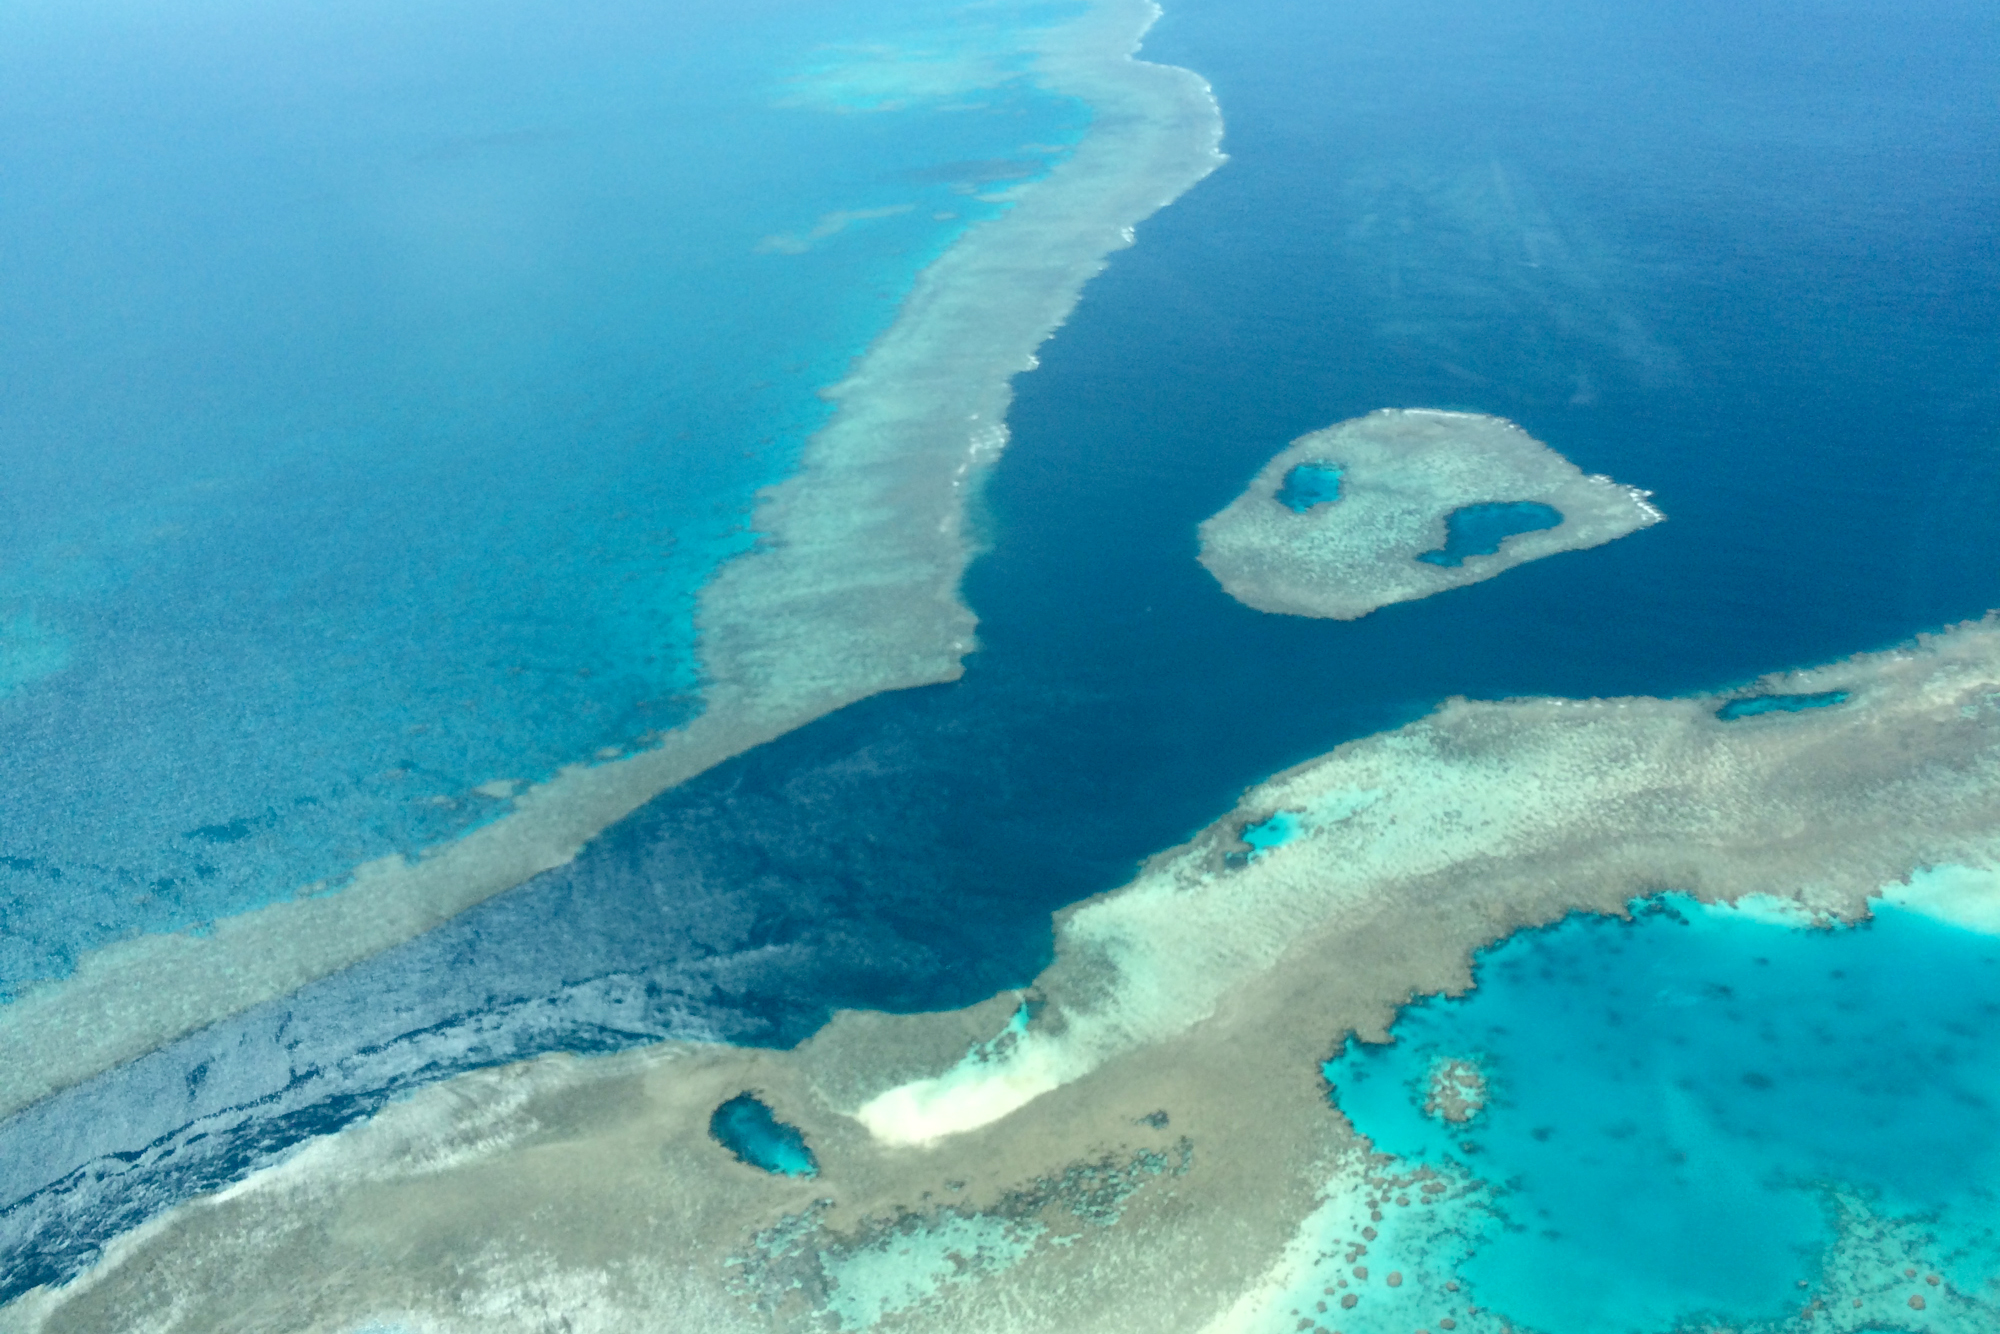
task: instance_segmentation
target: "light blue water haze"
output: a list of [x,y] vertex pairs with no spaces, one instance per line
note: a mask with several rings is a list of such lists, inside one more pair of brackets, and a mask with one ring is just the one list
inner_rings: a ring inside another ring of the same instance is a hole
[[610,0],[279,7],[215,0],[168,9],[98,1],[12,11],[0,49],[0,294],[0,825],[0,996],[125,933],[197,924],[451,837],[506,809],[478,789],[638,745],[700,709],[694,594],[720,561],[747,548],[754,491],[786,474],[830,407],[820,395],[889,322],[916,272],[971,223],[1006,206],[994,191],[1045,171],[1088,122],[1084,107],[1028,84],[1019,33],[1058,9],[1008,6],[968,16],[949,4],[653,6]]

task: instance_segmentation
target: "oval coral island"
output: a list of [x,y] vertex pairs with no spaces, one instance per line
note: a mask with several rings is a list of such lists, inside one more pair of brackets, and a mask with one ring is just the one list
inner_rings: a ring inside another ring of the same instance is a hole
[[[1232,597],[1261,611],[1333,619],[1355,619],[1389,603],[1412,600],[1492,577],[1514,566],[1556,553],[1601,545],[1663,519],[1645,492],[1583,471],[1505,418],[1425,409],[1385,409],[1303,436],[1271,460],[1237,499],[1200,526],[1200,559]],[[1337,477],[1339,487],[1317,487],[1302,505],[1300,475]]]

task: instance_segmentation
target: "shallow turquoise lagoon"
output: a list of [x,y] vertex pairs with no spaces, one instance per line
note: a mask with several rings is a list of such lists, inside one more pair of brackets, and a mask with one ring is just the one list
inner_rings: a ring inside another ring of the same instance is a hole
[[1246,856],[1253,858],[1283,846],[1292,841],[1302,829],[1302,823],[1297,815],[1291,812],[1279,811],[1264,820],[1244,827],[1240,839],[1252,849]]
[[798,1128],[778,1120],[771,1107],[747,1091],[720,1104],[710,1118],[710,1134],[742,1162],[774,1174],[811,1177],[818,1174],[817,1160]]
[[747,547],[754,492],[786,475],[830,407],[821,394],[888,324],[919,268],[1074,143],[1089,113],[1026,82],[1020,33],[1056,10],[1018,5],[755,3],[720,12],[623,0],[361,3],[303,9],[214,0],[171,7],[91,0],[12,14],[0,59],[0,291],[0,754],[0,997],[120,934],[193,925],[339,878],[363,860],[433,845],[495,816],[513,785],[640,743],[701,709],[693,599],[719,562]]
[[[1633,921],[1581,917],[1514,937],[1484,955],[1467,998],[1426,1000],[1403,1011],[1388,1046],[1349,1045],[1324,1067],[1336,1104],[1381,1151],[1482,1179],[1483,1205],[1467,1211],[1459,1237],[1473,1254],[1459,1270],[1477,1304],[1548,1334],[1674,1330],[1697,1315],[1735,1321],[1780,1317],[1828,1282],[1888,1286],[1883,1304],[1907,1317],[1903,1262],[1941,1275],[1944,1287],[1919,1286],[1934,1308],[1950,1290],[1993,1298],[2000,1265],[2000,941],[1892,907],[1857,928],[1798,928],[1672,896],[1640,905]],[[1469,1060],[1488,1082],[1489,1106],[1461,1125],[1422,1112],[1434,1063]],[[1842,1239],[1850,1248],[1834,1261],[1827,1248]]]
[[1469,556],[1496,554],[1507,537],[1553,528],[1563,523],[1563,515],[1553,507],[1537,502],[1496,502],[1460,507],[1446,516],[1447,536],[1444,547],[1417,555],[1418,560],[1441,566],[1457,567]]
[[1343,470],[1336,465],[1320,463],[1303,463],[1290,470],[1286,475],[1280,488],[1275,494],[1275,499],[1296,513],[1303,513],[1318,505],[1335,502],[1340,498],[1340,486]]

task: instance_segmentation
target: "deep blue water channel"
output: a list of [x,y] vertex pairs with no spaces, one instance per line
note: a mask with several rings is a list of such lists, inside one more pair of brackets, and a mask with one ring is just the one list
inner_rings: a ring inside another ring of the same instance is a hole
[[[979,514],[992,546],[966,580],[983,641],[962,682],[869,700],[719,768],[637,812],[574,862],[366,964],[159,1051],[0,1125],[6,1291],[72,1271],[111,1233],[425,1080],[550,1049],[607,1050],[678,1033],[790,1044],[841,1004],[913,1009],[961,1005],[1030,978],[1049,956],[1051,910],[1124,881],[1139,860],[1216,818],[1247,783],[1337,744],[1414,719],[1443,697],[1687,692],[1878,646],[1985,611],[2000,590],[2000,554],[1987,522],[2000,504],[1999,183],[1991,117],[2000,50],[1993,11],[1968,5],[1618,4],[1175,0],[1144,52],[1209,76],[1229,120],[1229,166],[1139,231],[1017,387],[1012,439]],[[1386,405],[1461,408],[1507,415],[1584,468],[1655,490],[1669,522],[1602,549],[1539,561],[1488,582],[1342,624],[1266,616],[1228,600],[1194,561],[1194,527],[1298,434]]]

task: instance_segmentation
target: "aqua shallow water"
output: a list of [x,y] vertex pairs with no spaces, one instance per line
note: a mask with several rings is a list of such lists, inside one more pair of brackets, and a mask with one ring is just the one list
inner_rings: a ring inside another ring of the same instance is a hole
[[[1676,693],[1742,682],[1777,667],[1831,659],[1985,610],[2000,588],[2000,553],[1983,519],[2000,506],[2000,452],[1991,448],[2000,283],[2000,180],[1965,169],[2000,153],[1993,125],[1962,110],[1991,103],[2000,39],[1987,8],[1842,6],[1838,24],[1799,6],[1561,4],[1532,11],[1451,4],[1174,0],[1145,50],[1212,78],[1229,122],[1230,165],[1139,231],[1018,387],[1011,446],[985,494],[989,550],[966,582],[983,643],[961,683],[870,700],[743,757],[649,805],[565,867],[357,968],[146,1057],[0,1125],[0,1265],[21,1284],[74,1269],[110,1234],[432,1078],[553,1049],[606,1050],[672,1035],[790,1044],[842,1004],[921,1010],[966,1003],[1030,979],[1047,957],[1051,910],[1124,882],[1137,862],[1227,811],[1245,785],[1353,737],[1398,725],[1451,695]],[[1195,531],[1289,439],[1391,403],[1504,413],[1584,467],[1656,489],[1670,521],[1620,543],[1342,625],[1260,615],[1230,601],[1195,564]]]
[[[1427,999],[1401,1013],[1388,1046],[1350,1044],[1324,1067],[1335,1102],[1379,1151],[1468,1173],[1490,1183],[1484,1241],[1460,1271],[1477,1303],[1549,1334],[1672,1329],[1700,1314],[1727,1322],[1774,1318],[1823,1285],[1839,1192],[1862,1198],[1877,1219],[1917,1218],[1936,1242],[1928,1258],[1948,1283],[1991,1299],[2000,1288],[2000,940],[1890,907],[1855,929],[1800,929],[1671,897],[1641,906],[1634,921],[1580,917],[1503,942],[1480,959],[1474,992],[1462,1000]],[[1439,1060],[1471,1061],[1487,1082],[1488,1107],[1461,1126],[1423,1113],[1430,1071]]]
[[1301,829],[1301,820],[1293,812],[1279,811],[1262,821],[1245,827],[1241,833],[1242,840],[1252,850],[1246,855],[1252,858],[1284,846],[1297,836]]
[[1291,469],[1286,475],[1280,488],[1275,494],[1275,499],[1296,513],[1304,513],[1318,505],[1332,503],[1340,499],[1340,482],[1344,470],[1332,464],[1304,463]]

